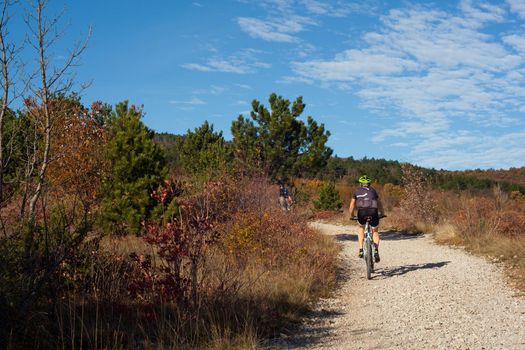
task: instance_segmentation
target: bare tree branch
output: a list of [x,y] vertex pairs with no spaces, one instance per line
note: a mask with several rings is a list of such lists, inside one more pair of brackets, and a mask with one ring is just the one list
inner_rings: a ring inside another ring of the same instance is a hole
[[[80,57],[87,47],[91,34],[91,28],[86,39],[75,44],[62,65],[53,67],[49,52],[50,48],[63,36],[64,32],[56,29],[65,11],[62,11],[50,20],[45,15],[48,0],[34,0],[33,5],[34,14],[28,14],[26,21],[33,35],[32,47],[37,48],[39,68],[38,72],[39,78],[38,88],[31,84],[31,88],[38,100],[34,107],[27,110],[32,115],[32,119],[41,127],[43,148],[39,151],[38,162],[36,161],[37,156],[36,151],[32,158],[31,165],[26,168],[29,174],[34,170],[37,171],[35,186],[28,203],[28,217],[31,232],[34,223],[37,203],[43,193],[47,169],[53,158],[51,152],[53,137],[53,127],[63,116],[60,105],[54,101],[59,95],[65,95],[74,88],[74,80],[70,70],[77,65]],[[31,245],[31,237],[29,237],[27,245]],[[38,164],[38,170],[34,168]]]
[[4,156],[5,151],[4,144],[4,125],[9,106],[10,100],[11,81],[10,70],[13,63],[18,52],[15,46],[7,41],[8,39],[8,26],[10,18],[9,9],[16,2],[8,0],[4,0],[3,3],[0,16],[0,58],[1,80],[1,86],[2,90],[1,95],[0,118],[0,216],[4,201],[4,175],[6,164],[7,166]]

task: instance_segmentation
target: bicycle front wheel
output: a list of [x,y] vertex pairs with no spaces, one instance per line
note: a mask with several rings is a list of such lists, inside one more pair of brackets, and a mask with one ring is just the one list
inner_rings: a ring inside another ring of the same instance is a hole
[[371,275],[373,271],[373,266],[372,247],[371,243],[369,239],[368,238],[365,242],[365,247],[366,251],[365,255],[366,267],[366,271],[367,279],[371,280]]

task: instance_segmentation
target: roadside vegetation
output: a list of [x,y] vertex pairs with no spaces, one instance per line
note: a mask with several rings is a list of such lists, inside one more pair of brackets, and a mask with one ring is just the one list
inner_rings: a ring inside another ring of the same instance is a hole
[[[486,257],[491,262],[504,264],[509,280],[525,293],[525,234],[523,230],[525,226],[525,194],[520,184],[525,180],[521,175],[524,168],[494,171],[442,172],[445,179],[453,181],[443,187],[444,182],[436,182],[442,175],[438,172],[405,164],[390,161],[365,159],[349,161],[361,172],[366,171],[377,174],[373,186],[379,191],[388,216],[383,222],[383,228],[412,232],[423,232],[432,234],[438,243],[461,246],[471,253]],[[339,171],[341,177],[336,186],[340,195],[345,201],[343,208],[347,211],[350,195],[357,186],[353,172]],[[308,195],[301,196],[315,198],[324,181],[316,180],[299,180],[297,188]],[[348,223],[347,213],[319,211],[312,214],[315,218]],[[509,182],[486,179],[496,173],[498,178]],[[476,177],[478,173],[482,175],[479,182]],[[399,178],[391,177],[394,172]]]
[[[144,107],[125,101],[112,105],[99,101],[86,105],[80,97],[82,86],[70,78],[87,43],[73,44],[70,56],[60,61],[51,59],[53,45],[61,41],[60,18],[49,15],[46,1],[23,2],[5,1],[0,22],[1,107],[0,112],[0,343],[9,349],[28,348],[154,348],[256,348],[294,326],[317,298],[328,295],[336,283],[338,245],[308,227],[308,219],[329,217],[346,207],[357,175],[365,172],[375,178],[391,217],[391,225],[401,229],[433,229],[441,242],[467,245],[472,250],[514,264],[517,276],[522,276],[525,263],[523,254],[524,192],[515,182],[478,181],[476,176],[438,172],[384,160],[333,157],[327,143],[330,133],[312,117],[301,118],[305,107],[301,96],[292,101],[272,93],[266,105],[254,99],[249,117],[241,116],[231,122],[232,140],[228,141],[207,122],[183,135],[156,134],[142,123]],[[31,44],[22,48],[9,40],[10,16],[15,12],[27,12]],[[293,211],[284,213],[278,206],[278,181],[289,185],[294,199]],[[36,67],[21,61],[21,52],[36,59]],[[461,191],[448,192],[447,186]]]
[[[335,243],[309,228],[300,211],[282,212],[278,205],[278,180],[290,184],[292,179],[324,167],[332,152],[326,145],[329,133],[310,116],[300,119],[305,106],[300,96],[293,101],[271,93],[267,106],[254,99],[250,117],[239,117],[232,122],[233,141],[229,142],[207,122],[181,136],[157,135],[143,124],[144,107],[123,101],[113,106],[98,100],[87,107],[80,97],[81,85],[71,79],[87,41],[72,45],[71,55],[63,60],[52,60],[53,45],[64,39],[60,36],[62,19],[49,14],[47,1],[38,0],[31,2],[4,1],[0,21],[1,106],[0,125],[0,343],[6,349],[105,348],[119,349],[140,348],[258,348],[264,340],[288,331],[318,297],[328,295],[336,282],[337,250]],[[30,44],[22,48],[9,39],[11,15],[26,12]],[[22,57],[34,57],[37,65],[22,62]]]

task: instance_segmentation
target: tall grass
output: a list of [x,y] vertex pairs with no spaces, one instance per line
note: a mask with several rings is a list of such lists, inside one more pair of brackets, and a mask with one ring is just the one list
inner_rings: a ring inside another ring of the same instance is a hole
[[[63,288],[58,302],[35,309],[29,326],[10,330],[13,335],[7,338],[7,348],[21,348],[148,349],[168,348],[173,349],[254,349],[260,347],[261,339],[277,336],[297,322],[315,299],[329,293],[335,282],[337,247],[333,241],[309,229],[305,220],[292,212],[283,212],[278,208],[276,188],[262,178],[222,179],[222,189],[235,195],[219,197],[227,203],[229,215],[214,224],[215,237],[201,252],[197,270],[192,269],[187,255],[177,257],[181,264],[180,277],[189,281],[196,270],[197,299],[189,290],[182,290],[182,298],[168,298],[170,290],[162,290],[156,283],[169,276],[166,271],[168,257],[159,255],[163,248],[145,237],[109,237],[93,241],[91,247],[78,256],[79,262],[63,279]],[[139,293],[132,285],[141,287]]]

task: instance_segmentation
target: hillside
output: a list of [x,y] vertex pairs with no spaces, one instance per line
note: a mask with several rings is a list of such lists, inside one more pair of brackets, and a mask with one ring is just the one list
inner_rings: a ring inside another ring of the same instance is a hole
[[[525,167],[513,168],[506,170],[480,170],[452,171],[431,169],[414,166],[427,175],[435,188],[462,190],[486,190],[498,185],[506,192],[519,191],[525,194]],[[391,183],[397,185],[401,185],[402,179],[402,163],[398,161],[379,158],[368,158],[356,159],[352,157],[343,157],[333,156],[328,160],[327,167],[315,174],[303,174],[304,177],[315,177],[323,180],[334,181],[346,181],[353,184],[360,175],[365,173],[381,184]],[[185,135],[177,135],[166,133],[155,134],[154,140],[164,149],[170,167],[177,167],[179,160],[178,152]]]
[[[521,168],[512,168],[509,170],[490,170],[484,171],[480,170],[452,171],[431,169],[414,166],[428,176],[434,187],[444,189],[475,190],[483,190],[491,188],[498,185],[505,191],[519,191],[525,194],[525,167]],[[322,174],[318,174],[319,178],[327,180],[336,181],[346,180],[351,183],[355,182],[359,175],[365,173],[372,177],[376,181],[382,184],[389,183],[400,185],[402,180],[402,163],[394,160],[377,159],[371,158],[355,159],[352,157],[345,158],[331,157],[328,162],[326,169]]]
[[498,170],[491,169],[487,170],[479,170],[481,169],[463,171],[462,173],[470,176],[474,176],[479,178],[492,180],[495,181],[501,181],[518,184],[525,187],[525,166],[523,167],[515,168],[511,168],[507,170],[500,169]]

